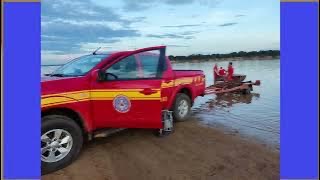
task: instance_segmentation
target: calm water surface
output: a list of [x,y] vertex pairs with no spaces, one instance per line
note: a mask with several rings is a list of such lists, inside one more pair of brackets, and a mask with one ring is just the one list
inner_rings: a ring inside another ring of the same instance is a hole
[[[248,137],[252,137],[269,145],[279,148],[280,122],[280,62],[279,58],[274,60],[254,60],[234,61],[233,65],[237,74],[246,74],[247,76],[246,80],[261,80],[261,86],[254,86],[254,89],[250,95],[229,94],[221,95],[208,95],[204,97],[198,97],[195,102],[195,105],[193,109],[194,115],[200,119],[200,122],[206,125],[216,127],[224,127],[234,132],[238,132]],[[205,72],[207,85],[211,85],[213,82],[212,68],[215,62],[204,62],[202,63],[183,63],[174,65],[174,69],[201,69]],[[228,61],[217,62],[218,66],[227,67]]]
[[[277,148],[279,148],[280,120],[280,62],[278,58],[274,60],[250,60],[234,61],[235,73],[240,74],[246,74],[247,76],[246,80],[261,80],[261,86],[255,86],[254,89],[250,95],[228,94],[216,96],[217,95],[209,95],[202,97],[198,97],[195,102],[193,109],[193,114],[198,118],[200,123],[212,127],[223,127],[233,133],[239,133],[244,136],[257,139],[262,142]],[[204,71],[206,76],[206,82],[207,86],[212,84],[213,80],[212,72],[212,68],[215,62],[202,62],[198,63],[177,63],[173,65],[175,69],[200,69]],[[58,67],[56,66],[42,66],[42,73],[49,73]],[[226,67],[228,63],[227,61],[218,61],[218,66]]]

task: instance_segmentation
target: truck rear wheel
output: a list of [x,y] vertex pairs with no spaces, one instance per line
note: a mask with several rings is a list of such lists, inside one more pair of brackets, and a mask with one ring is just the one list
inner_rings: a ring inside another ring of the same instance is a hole
[[75,160],[78,156],[80,152],[83,142],[83,136],[81,128],[73,120],[68,117],[60,115],[49,115],[42,118],[41,135],[41,170],[42,174],[47,174],[58,170],[65,167]]
[[188,118],[190,114],[191,108],[191,101],[188,95],[187,95],[183,93],[178,93],[176,97],[176,98],[173,109],[173,117],[174,121],[178,121],[176,122],[182,121],[186,121]]

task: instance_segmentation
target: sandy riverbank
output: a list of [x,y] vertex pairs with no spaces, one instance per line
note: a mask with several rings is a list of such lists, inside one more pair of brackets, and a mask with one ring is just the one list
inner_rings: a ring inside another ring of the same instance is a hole
[[127,130],[106,138],[101,138],[85,144],[78,160],[68,167],[64,169],[42,177],[43,180],[64,179],[73,180],[86,180],[90,179],[95,180],[148,180],[152,179],[167,180],[198,180],[213,179],[217,180],[224,179],[240,179],[248,180],[279,179],[279,152],[252,141],[241,138],[237,135],[224,133],[223,130],[200,126],[196,120],[189,121],[176,124],[176,128],[174,133],[167,137],[161,138],[156,137],[148,130]]

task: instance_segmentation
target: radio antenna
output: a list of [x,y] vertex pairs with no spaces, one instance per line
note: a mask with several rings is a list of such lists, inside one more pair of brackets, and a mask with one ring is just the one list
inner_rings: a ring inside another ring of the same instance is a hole
[[100,47],[99,47],[91,54],[96,55],[96,52],[102,48]]

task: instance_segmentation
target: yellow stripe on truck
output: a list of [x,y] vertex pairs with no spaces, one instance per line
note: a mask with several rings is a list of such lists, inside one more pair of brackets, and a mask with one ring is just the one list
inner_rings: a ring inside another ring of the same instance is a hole
[[181,78],[174,80],[172,80],[172,81],[168,83],[164,82],[162,82],[161,87],[162,88],[168,88],[177,86],[187,84],[192,84],[194,82],[199,82],[204,80],[205,79],[201,76],[197,76],[193,77],[189,77]]
[[[161,93],[160,89],[152,89],[158,91],[154,94],[146,95],[139,92],[144,89],[97,89],[95,90],[85,90],[60,93],[45,95],[41,96],[41,107],[45,107],[50,106],[76,102],[94,100],[113,100],[116,96],[121,95],[127,96],[131,100],[157,100],[166,101],[165,97],[161,99]],[[171,82],[161,82],[161,88],[168,88],[186,84],[190,84],[194,82],[196,86],[203,85],[205,79],[201,76],[194,77],[189,77],[181,78],[174,80],[169,81]]]
[[114,98],[120,94],[126,96],[131,99],[132,98],[160,98],[160,91],[159,89],[156,93],[148,95],[145,95],[141,93],[138,91],[116,91],[112,92],[106,91],[91,91],[90,94],[91,98]]
[[41,101],[41,105],[51,104],[64,102],[75,101],[75,99],[72,99],[68,97],[51,97],[47,98],[42,98]]
[[121,95],[127,96],[130,100],[160,100],[161,98],[160,89],[152,89],[157,91],[156,93],[148,95],[143,94],[138,91],[142,91],[142,89],[137,89],[115,90],[102,90],[100,89],[98,90],[75,91],[73,92],[63,93],[53,94],[41,96],[41,107],[46,107],[50,106],[76,102],[94,100],[113,100],[116,96]]

